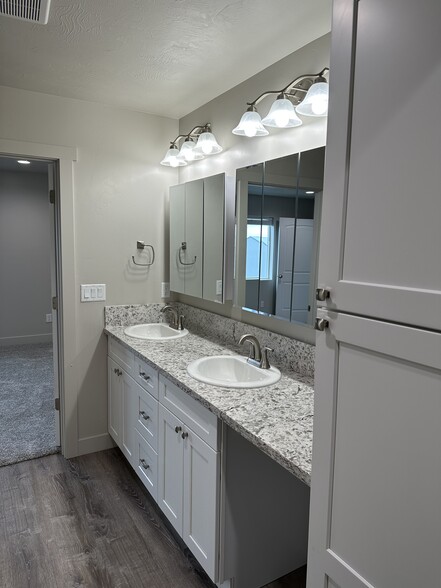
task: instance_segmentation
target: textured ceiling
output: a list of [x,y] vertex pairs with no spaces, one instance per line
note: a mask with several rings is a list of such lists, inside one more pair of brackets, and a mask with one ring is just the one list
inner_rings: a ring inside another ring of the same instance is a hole
[[178,118],[186,114],[330,30],[330,0],[52,0],[48,25],[41,25],[0,17],[0,84],[45,93],[105,103],[136,110]]

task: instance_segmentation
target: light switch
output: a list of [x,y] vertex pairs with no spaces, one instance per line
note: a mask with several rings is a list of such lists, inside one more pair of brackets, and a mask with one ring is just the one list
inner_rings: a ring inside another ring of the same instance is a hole
[[106,297],[106,284],[81,284],[81,302],[86,302],[105,301]]
[[222,280],[216,280],[216,295],[222,295],[222,289],[223,283],[222,285]]

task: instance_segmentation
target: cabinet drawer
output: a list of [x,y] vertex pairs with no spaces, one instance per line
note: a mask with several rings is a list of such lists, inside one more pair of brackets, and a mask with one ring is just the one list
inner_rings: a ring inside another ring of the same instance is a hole
[[158,401],[154,398],[145,390],[138,385],[136,385],[136,414],[134,420],[136,429],[148,442],[157,451],[158,437]]
[[180,419],[213,449],[218,450],[220,429],[217,417],[200,403],[168,380],[160,374],[159,379],[159,397],[161,404],[167,408]]
[[154,398],[158,399],[158,372],[151,366],[146,362],[139,358],[135,356],[134,359],[134,371],[133,376],[136,382],[148,391]]
[[134,467],[137,474],[154,499],[157,501],[158,461],[158,456],[156,452],[142,436],[136,431],[135,433],[136,441]]
[[111,337],[109,337],[108,342],[108,355],[125,370],[127,374],[133,375],[134,365],[134,358],[133,353],[118,343]]

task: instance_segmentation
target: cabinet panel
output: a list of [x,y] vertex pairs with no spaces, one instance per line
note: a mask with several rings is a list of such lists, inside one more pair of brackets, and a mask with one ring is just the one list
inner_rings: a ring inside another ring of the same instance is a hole
[[108,354],[126,373],[131,374],[133,373],[134,362],[134,358],[133,353],[113,339],[114,338],[109,337],[108,344]]
[[184,293],[184,286],[185,268],[179,263],[179,253],[182,243],[185,242],[185,184],[170,187],[170,289],[175,292]]
[[157,490],[158,470],[158,458],[157,454],[154,450],[138,432],[135,437],[135,453],[134,466],[137,473],[144,485],[156,501],[158,496]]
[[[334,3],[333,39],[331,54],[330,111],[327,141],[328,154],[326,163],[319,274],[319,285],[331,288],[331,297],[326,305],[330,308],[441,330],[441,232],[438,227],[441,214],[439,153],[441,146],[441,119],[432,115],[439,107],[438,98],[441,94],[439,23],[441,19],[441,3],[428,1],[418,4],[409,0],[370,0],[366,2],[338,0]],[[418,83],[410,89],[408,81],[409,71],[418,71]],[[385,98],[374,99],[375,88],[387,88]],[[382,23],[373,28],[370,23]]]
[[183,428],[182,422],[165,408],[159,405],[159,440],[158,453],[159,457],[158,474],[158,504],[178,533],[182,536],[183,483],[183,440],[181,436]]
[[160,402],[179,418],[210,446],[215,450],[219,449],[220,439],[220,430],[217,417],[199,402],[191,397],[162,375],[159,378],[159,392]]
[[188,435],[184,443],[184,503],[183,538],[194,555],[213,581],[217,580],[218,526],[219,514],[220,454],[212,449],[191,431],[184,429]]
[[107,358],[108,364],[108,430],[113,439],[120,448],[121,446],[122,414],[121,378],[122,377],[118,375],[120,370],[119,366],[109,357]]
[[124,373],[121,377],[121,391],[122,413],[122,438],[121,449],[127,459],[132,465],[134,464],[135,442],[135,435],[137,399],[137,391],[138,385],[128,374]]
[[203,180],[196,180],[185,184],[185,240],[187,244],[187,250],[182,252],[183,262],[191,264],[184,267],[185,273],[185,294],[201,298],[202,296],[202,275],[203,267],[202,263],[203,219]]
[[135,421],[135,425],[137,430],[156,451],[158,443],[158,403],[156,399],[151,396],[148,392],[136,384],[135,395],[136,402],[135,407],[135,413],[134,417]]
[[141,359],[135,356],[134,361],[134,378],[137,382],[139,384],[149,392],[154,398],[158,399],[158,374],[157,370]]
[[439,550],[441,543],[441,511],[438,504],[441,491],[441,473],[439,453],[441,438],[439,419],[441,412],[441,334],[342,314],[329,313],[330,329],[318,335],[317,346],[314,434],[308,579],[310,588],[323,585],[326,575],[340,588],[397,586],[408,588],[419,586],[435,586],[439,584]]

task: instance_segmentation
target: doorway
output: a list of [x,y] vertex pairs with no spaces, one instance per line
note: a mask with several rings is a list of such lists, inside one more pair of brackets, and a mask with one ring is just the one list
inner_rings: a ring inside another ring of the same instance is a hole
[[60,451],[59,382],[59,322],[58,318],[59,242],[57,183],[57,163],[51,160],[4,156],[0,158],[0,407],[0,466],[54,453]]

